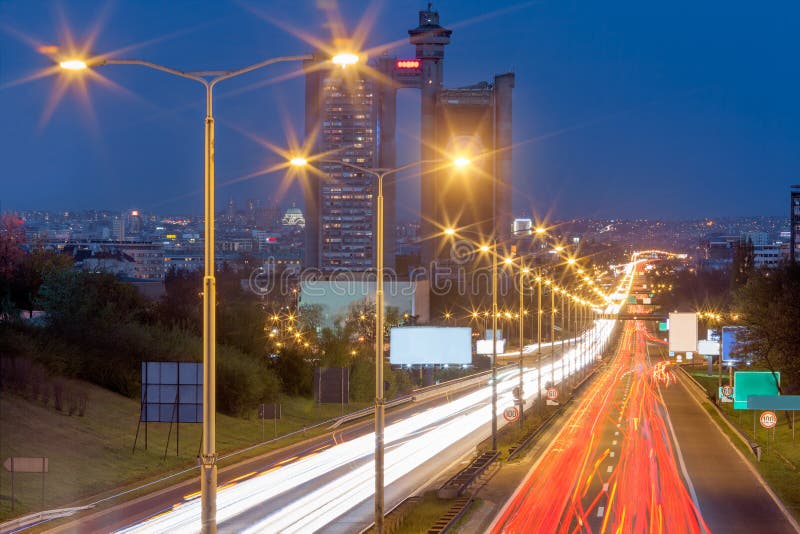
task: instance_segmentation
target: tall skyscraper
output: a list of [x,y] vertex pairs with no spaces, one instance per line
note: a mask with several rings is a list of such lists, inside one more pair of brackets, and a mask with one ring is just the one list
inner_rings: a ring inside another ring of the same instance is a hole
[[800,261],[800,185],[792,185],[790,192],[790,260],[792,263]]
[[[305,135],[313,140],[312,153],[371,169],[396,167],[396,94],[398,89],[411,88],[421,90],[421,160],[428,161],[444,159],[447,151],[468,142],[475,150],[475,168],[460,175],[467,183],[451,187],[455,180],[447,170],[436,172],[437,164],[427,163],[418,168],[421,182],[421,231],[423,263],[427,266],[436,258],[439,242],[430,238],[439,232],[442,225],[452,223],[461,225],[479,223],[488,237],[496,227],[499,239],[507,236],[511,229],[511,90],[514,84],[514,74],[497,75],[493,82],[460,89],[443,90],[444,47],[449,44],[452,31],[439,25],[439,14],[429,7],[419,12],[419,25],[408,32],[410,42],[415,48],[415,58],[401,59],[385,55],[371,59],[369,64],[380,76],[369,76],[366,69],[329,69],[323,59],[307,61],[304,66],[306,75]],[[327,272],[339,269],[366,270],[375,266],[376,206],[377,185],[373,176],[344,165],[319,163],[323,176],[308,173],[305,185],[306,245],[306,265]],[[388,270],[395,266],[396,176],[388,175],[384,182],[384,265]]]
[[[345,269],[361,271],[374,266],[375,239],[376,184],[373,176],[345,165],[321,162],[318,167],[325,177],[310,173],[306,201],[307,224],[309,228],[306,255],[306,265],[326,271]],[[309,61],[306,65],[306,135],[317,135],[313,153],[327,153],[330,160],[338,160],[369,169],[378,167],[376,81],[344,69],[323,69],[318,61]]]

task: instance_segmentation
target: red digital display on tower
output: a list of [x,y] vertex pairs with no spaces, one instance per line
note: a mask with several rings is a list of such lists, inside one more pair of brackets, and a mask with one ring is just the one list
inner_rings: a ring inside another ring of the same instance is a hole
[[421,65],[421,61],[417,59],[402,59],[396,61],[396,68],[402,70],[413,70],[420,69]]

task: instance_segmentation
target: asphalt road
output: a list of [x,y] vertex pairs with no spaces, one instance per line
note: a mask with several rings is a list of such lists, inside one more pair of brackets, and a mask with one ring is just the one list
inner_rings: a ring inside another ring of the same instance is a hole
[[787,517],[759,480],[748,460],[736,449],[703,408],[692,386],[683,382],[689,379],[678,373],[678,384],[662,389],[662,393],[684,462],[699,505],[700,511],[712,532],[739,533],[795,533],[799,530]]
[[[107,532],[123,528],[172,509],[175,504],[185,502],[185,498],[199,490],[197,478],[143,496],[107,509],[87,514],[65,523],[54,525],[48,532],[63,533],[82,532]],[[274,470],[307,457],[316,455],[339,444],[351,442],[370,433],[373,428],[373,420],[369,417],[362,421],[337,430],[220,470],[219,479],[220,488],[239,478],[255,478],[260,473]],[[271,511],[279,510],[318,487],[356,470],[365,468],[372,458],[361,457],[324,473],[295,488],[291,493],[280,495],[255,509],[244,511],[240,516],[219,522],[220,532],[237,532]],[[488,425],[483,425],[479,430],[469,435],[465,440],[387,488],[386,495],[387,509],[399,502],[471,449],[488,435]],[[329,525],[331,532],[353,532],[368,524],[364,519],[371,517],[372,500],[371,496]],[[453,401],[456,397],[445,397],[399,407],[387,414],[387,426]],[[484,402],[465,410],[464,416],[486,407]],[[387,446],[387,455],[401,443]],[[444,423],[431,424],[431,431]],[[526,363],[532,359],[526,355]]]

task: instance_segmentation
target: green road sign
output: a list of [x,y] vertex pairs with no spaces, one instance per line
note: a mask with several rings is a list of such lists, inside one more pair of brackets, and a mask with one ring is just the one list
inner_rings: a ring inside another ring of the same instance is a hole
[[631,304],[635,304],[636,302],[636,297],[635,295],[632,295],[628,296],[628,303]]
[[770,396],[779,394],[776,382],[780,383],[780,372],[776,372],[774,377],[772,372],[766,371],[750,371],[746,372],[734,372],[734,409],[748,409],[748,396]]
[[661,332],[665,332],[668,330],[666,322],[659,322],[658,326],[658,330]]

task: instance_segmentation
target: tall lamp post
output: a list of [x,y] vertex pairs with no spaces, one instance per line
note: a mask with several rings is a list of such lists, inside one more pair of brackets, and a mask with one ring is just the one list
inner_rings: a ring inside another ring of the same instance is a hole
[[[492,353],[491,363],[492,375],[492,413],[491,417],[492,441],[492,450],[497,450],[497,378],[496,369],[497,347],[497,322],[499,313],[497,300],[498,270],[498,259],[496,258],[497,242],[496,234],[493,232],[491,245],[485,244],[479,246],[480,251],[486,253],[491,253],[490,257],[491,263],[491,283],[492,305],[491,309]],[[476,232],[459,230],[458,232],[453,228],[447,228],[443,231],[446,235],[453,236],[461,234],[470,234],[480,239],[482,236]]]
[[[91,67],[110,65],[138,65],[194,81],[203,85],[206,91],[206,104],[204,158],[204,267],[203,290],[203,404],[201,463],[201,532],[206,533],[216,533],[217,454],[215,449],[216,355],[216,321],[215,240],[214,218],[215,214],[215,150],[213,103],[213,89],[219,82],[251,72],[276,63],[300,61],[313,59],[312,54],[271,58],[236,70],[183,71],[146,61],[131,59],[110,59],[102,58],[95,60],[69,59],[59,62],[60,68],[71,71],[81,71]],[[333,57],[332,62],[343,67],[357,63],[358,55],[344,52]]]
[[[384,207],[383,182],[385,177],[420,165],[440,163],[442,159],[416,161],[392,169],[368,168],[339,160],[317,159],[313,162],[331,164],[344,166],[375,177],[377,183],[376,212],[376,269],[377,273],[376,292],[376,342],[375,365],[375,480],[374,517],[376,533],[382,534],[384,530],[384,455],[385,447],[384,440],[385,418],[384,358],[384,323],[385,319],[384,300]],[[290,159],[290,164],[297,167],[307,166],[310,162],[301,156]],[[467,158],[456,158],[451,163],[457,167],[465,167],[471,163]]]

